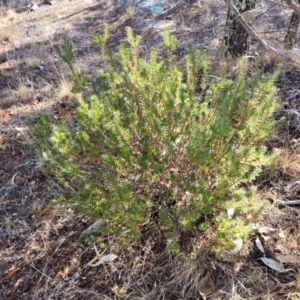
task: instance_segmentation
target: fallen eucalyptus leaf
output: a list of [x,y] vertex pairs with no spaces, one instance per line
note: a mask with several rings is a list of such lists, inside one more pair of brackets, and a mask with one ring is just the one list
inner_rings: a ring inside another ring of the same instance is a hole
[[235,208],[231,208],[227,209],[227,214],[229,219],[232,219],[233,216],[235,211]]
[[109,254],[105,256],[100,259],[101,260],[96,263],[91,265],[92,267],[96,267],[102,264],[114,261],[114,260],[119,257],[113,254]]
[[235,247],[230,251],[228,252],[232,255],[234,255],[238,253],[241,249],[243,245],[243,240],[241,239],[236,239],[238,240],[233,240],[232,242]]
[[263,263],[272,269],[278,272],[282,272],[287,271],[284,268],[283,264],[279,262],[269,258],[263,257],[262,258],[258,258],[260,259],[264,262]]
[[261,242],[259,238],[257,237],[255,241],[256,245],[261,252],[264,253],[265,253],[265,251]]

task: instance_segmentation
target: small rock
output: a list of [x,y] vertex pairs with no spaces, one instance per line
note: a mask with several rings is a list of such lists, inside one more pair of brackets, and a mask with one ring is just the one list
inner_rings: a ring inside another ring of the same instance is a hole
[[27,7],[30,12],[32,12],[38,9],[38,7],[37,3],[32,1]]

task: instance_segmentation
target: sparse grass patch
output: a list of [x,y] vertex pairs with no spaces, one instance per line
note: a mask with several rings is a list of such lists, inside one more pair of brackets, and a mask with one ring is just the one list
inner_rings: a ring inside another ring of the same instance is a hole
[[11,41],[14,34],[12,27],[11,29],[11,24],[14,19],[16,18],[16,14],[13,10],[9,9],[10,10],[2,10],[2,12],[0,16],[0,41],[8,42]]
[[275,168],[280,170],[284,173],[292,177],[293,178],[298,179],[300,174],[300,152],[299,154],[297,150],[295,150],[290,147],[285,147],[287,148],[281,148],[280,154],[277,156],[275,162],[274,162],[276,167]]
[[181,290],[185,297],[191,297],[199,293],[200,281],[204,276],[206,270],[210,269],[210,266],[205,264],[205,250],[202,252],[194,253],[194,257],[186,256],[186,254],[181,254],[177,255],[175,259],[176,263],[176,267],[174,270],[169,283],[169,289]]
[[52,42],[55,36],[55,29],[51,26],[45,26],[44,31],[45,36],[47,40]]
[[216,48],[219,48],[221,44],[221,42],[220,38],[214,38],[211,43],[212,46]]
[[8,8],[3,5],[0,5],[0,17],[3,17],[7,9]]
[[40,200],[37,200],[33,202],[32,207],[32,213],[35,215],[37,215],[42,211],[45,204],[44,202]]
[[248,286],[257,287],[264,277],[263,271],[262,268],[258,267],[256,268],[252,268],[247,271],[245,280],[245,284]]
[[201,1],[201,5],[200,3],[200,1],[198,5],[202,8],[200,8],[201,10],[201,17],[204,22],[204,23],[208,23],[210,20],[210,9],[211,1],[209,0],[203,0],[205,1]]
[[14,92],[15,96],[19,98],[26,99],[30,98],[31,94],[32,96],[32,91],[30,87],[22,82],[20,81],[18,85],[16,90]]
[[72,91],[73,89],[73,81],[65,76],[61,76],[61,77],[59,80],[59,84],[57,90],[57,95],[59,99],[64,100],[70,101],[71,100],[75,100],[76,96]]
[[0,25],[0,41],[9,42],[11,41],[14,35],[14,31],[11,28],[7,27],[1,27]]
[[6,216],[4,219],[4,223],[8,232],[9,232],[13,229],[14,225],[13,220],[12,222],[12,217],[10,216]]
[[17,15],[15,11],[11,9],[10,9],[6,11],[5,14],[5,22],[11,22],[16,19]]
[[0,18],[1,16],[0,24],[1,28],[3,25],[3,27],[9,25],[15,18],[16,20],[17,15],[15,11],[11,9],[8,9],[3,6],[1,6],[0,9]]
[[65,30],[70,31],[74,29],[74,27],[72,23],[67,22],[63,25]]
[[29,56],[31,57],[27,57],[25,60],[26,65],[30,68],[38,68],[40,65],[40,59],[35,56]]
[[136,12],[136,8],[134,4],[128,4],[130,5],[126,6],[125,10],[127,18],[130,19],[131,19],[135,16]]

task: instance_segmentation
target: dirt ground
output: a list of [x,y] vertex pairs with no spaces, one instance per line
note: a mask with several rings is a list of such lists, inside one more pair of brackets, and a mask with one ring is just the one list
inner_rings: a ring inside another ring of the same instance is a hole
[[[126,41],[125,27],[130,25],[135,33],[143,36],[142,49],[147,53],[152,46],[161,47],[163,30],[169,27],[179,42],[176,54],[180,57],[186,53],[188,42],[196,48],[207,46],[210,50],[213,70],[217,70],[222,57],[222,38],[227,10],[223,1],[182,1],[174,7],[176,1],[164,1],[164,12],[160,14],[140,10],[134,6],[105,1],[55,0],[52,5],[41,5],[34,13],[20,9],[0,23],[0,298],[9,300],[58,299],[185,299],[300,299],[300,233],[300,215],[299,204],[291,205],[287,201],[300,199],[300,92],[300,71],[284,65],[276,86],[283,102],[275,117],[279,119],[284,116],[285,120],[278,134],[269,146],[282,149],[273,169],[265,170],[257,180],[259,191],[269,203],[256,222],[257,232],[237,255],[216,259],[200,240],[197,244],[201,251],[173,256],[159,248],[159,243],[142,251],[138,255],[127,247],[116,247],[112,240],[110,246],[103,251],[96,242],[81,239],[81,233],[91,225],[85,217],[67,208],[52,205],[51,200],[62,191],[55,179],[42,173],[38,159],[31,148],[29,118],[34,119],[38,112],[43,112],[55,117],[64,117],[70,121],[74,110],[70,88],[70,72],[54,52],[54,45],[62,43],[64,35],[73,42],[76,67],[93,78],[103,66],[99,56],[99,49],[92,40],[90,31],[102,32],[105,22],[110,25],[111,33],[108,45],[115,50],[120,41]],[[266,1],[258,5],[259,12],[264,12],[264,16],[254,21],[254,26],[261,35],[275,45],[280,45],[289,21],[290,11],[282,8],[281,4]],[[253,42],[249,56],[262,55],[262,65],[266,71],[272,71],[276,60]],[[281,263],[284,269],[281,273],[265,265],[260,258],[265,256]],[[110,263],[97,265],[97,261],[109,254],[114,254],[118,257]],[[239,62],[232,60],[229,64],[230,76],[235,76]],[[261,241],[265,250],[264,256],[259,250],[257,239]],[[296,46],[291,53],[296,58],[299,52]]]

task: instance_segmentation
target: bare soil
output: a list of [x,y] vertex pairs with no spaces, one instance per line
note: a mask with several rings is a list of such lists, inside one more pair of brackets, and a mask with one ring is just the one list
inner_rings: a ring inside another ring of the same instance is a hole
[[[93,79],[103,66],[99,56],[99,49],[92,40],[90,31],[102,32],[105,23],[110,24],[111,32],[109,46],[116,50],[120,41],[126,41],[125,27],[130,25],[135,33],[143,36],[142,48],[146,55],[152,46],[161,47],[163,31],[169,26],[179,41],[177,53],[179,57],[186,53],[188,42],[196,48],[207,46],[210,50],[213,70],[217,70],[223,58],[221,42],[227,10],[222,1],[184,1],[174,9],[174,1],[164,1],[165,11],[159,14],[139,10],[129,5],[118,5],[112,1],[97,0],[93,1],[71,0],[54,1],[52,6],[42,5],[34,12],[20,11],[4,27],[10,37],[0,41],[0,75],[0,286],[1,299],[13,300],[46,299],[217,299],[300,299],[299,249],[300,245],[300,214],[299,205],[287,206],[285,201],[300,199],[300,92],[298,88],[300,80],[300,71],[284,65],[277,83],[283,105],[275,117],[279,120],[283,115],[286,119],[274,140],[270,142],[270,148],[277,147],[283,150],[272,170],[265,170],[256,181],[260,191],[269,204],[257,220],[258,231],[237,255],[215,258],[207,247],[205,238],[196,241],[194,236],[187,237],[187,241],[193,240],[193,250],[180,255],[172,255],[162,250],[159,241],[146,246],[137,253],[128,246],[124,247],[116,246],[113,237],[108,248],[104,250],[96,243],[83,240],[80,235],[90,224],[86,218],[70,209],[51,204],[51,200],[63,191],[53,178],[42,172],[38,160],[30,145],[31,131],[28,120],[34,120],[39,111],[55,117],[62,117],[71,122],[75,104],[61,94],[61,78],[70,78],[70,73],[55,53],[53,46],[62,42],[65,35],[73,42],[76,66]],[[255,21],[256,30],[276,45],[280,44],[289,19],[289,11],[267,0],[265,6],[258,6],[266,14]],[[273,71],[276,60],[265,52],[254,42],[249,56],[262,55],[262,68],[266,71]],[[280,273],[266,266],[259,258],[263,256],[256,244],[257,237],[263,243],[266,257],[282,262],[286,271]],[[108,253],[114,253],[119,257],[109,264],[93,265]],[[227,63],[232,77],[238,72],[238,61]],[[292,55],[298,55],[298,50],[293,49]]]

